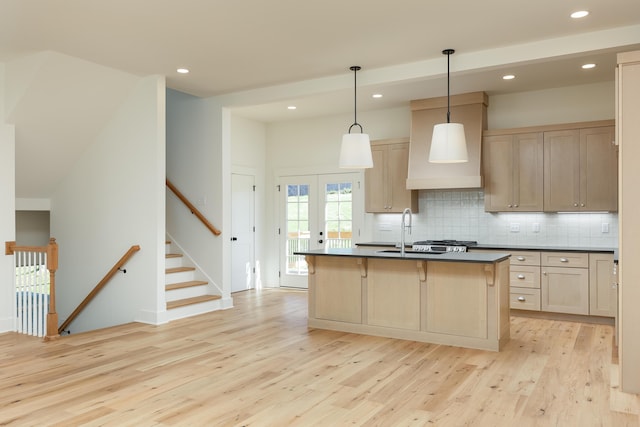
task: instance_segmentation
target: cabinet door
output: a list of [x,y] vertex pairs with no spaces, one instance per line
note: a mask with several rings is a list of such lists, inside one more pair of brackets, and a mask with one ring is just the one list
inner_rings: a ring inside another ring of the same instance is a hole
[[310,312],[310,317],[329,320],[353,323],[362,323],[362,304],[361,259],[354,258],[323,256],[315,256],[315,274],[310,274],[310,292],[312,296],[309,300]]
[[542,311],[589,315],[589,278],[588,269],[581,268],[542,267],[541,294],[541,305]]
[[580,130],[580,162],[581,168],[580,191],[580,207],[585,210],[608,211],[617,211],[617,187],[618,169],[617,148],[614,143],[614,126],[584,129]]
[[372,145],[371,149],[374,167],[365,170],[365,210],[368,212],[387,212],[386,185],[385,186],[387,166],[386,163],[387,158],[386,153],[387,145],[380,145],[376,146]]
[[613,274],[613,254],[594,253],[589,255],[589,274],[590,298],[589,315],[615,317],[617,309],[617,288]]
[[491,212],[510,211],[543,211],[543,163],[544,157],[542,132],[521,134],[486,136],[483,141],[483,161],[485,184],[485,211]]
[[544,211],[579,211],[580,159],[580,138],[578,130],[567,130],[565,131],[556,131],[544,132]]
[[518,134],[514,135],[513,164],[514,162],[513,189],[513,210],[518,211],[543,211],[543,165],[544,161],[543,138],[543,133],[530,133],[528,134]]
[[513,135],[498,135],[494,136],[488,136],[483,139],[483,167],[485,187],[485,211],[492,212],[511,211],[513,200]]
[[409,146],[409,142],[400,144],[392,144],[388,146],[387,181],[390,206],[389,212],[401,212],[408,207],[417,212],[417,191],[406,190],[406,182],[408,174]]

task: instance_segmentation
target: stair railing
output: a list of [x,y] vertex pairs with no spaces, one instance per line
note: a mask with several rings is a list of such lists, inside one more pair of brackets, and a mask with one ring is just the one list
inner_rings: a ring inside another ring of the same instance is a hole
[[17,246],[15,241],[5,242],[5,255],[15,255],[15,268],[14,291],[15,296],[14,313],[14,331],[20,333],[43,337],[45,341],[59,338],[57,327],[58,319],[55,304],[56,291],[55,286],[55,276],[58,265],[58,246],[55,238],[51,238],[46,246]]
[[66,330],[71,323],[84,309],[105,286],[110,280],[128,261],[132,257],[134,253],[140,250],[140,245],[135,245],[131,247],[109,271],[103,278],[62,324],[57,330],[58,335],[59,334]]
[[189,208],[190,212],[196,216],[213,234],[217,236],[222,232],[209,222],[204,216],[178,189],[166,178],[166,184],[169,189]]

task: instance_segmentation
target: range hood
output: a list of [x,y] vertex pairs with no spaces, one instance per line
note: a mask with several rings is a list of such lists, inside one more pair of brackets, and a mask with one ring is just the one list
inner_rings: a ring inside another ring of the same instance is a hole
[[411,101],[412,116],[408,173],[406,184],[406,189],[443,189],[482,188],[481,159],[482,131],[487,128],[487,116],[488,96],[483,92],[474,92],[450,97],[451,122],[464,124],[468,155],[468,163],[438,164],[428,162],[431,141],[434,125],[445,122],[447,110],[447,97],[424,99]]

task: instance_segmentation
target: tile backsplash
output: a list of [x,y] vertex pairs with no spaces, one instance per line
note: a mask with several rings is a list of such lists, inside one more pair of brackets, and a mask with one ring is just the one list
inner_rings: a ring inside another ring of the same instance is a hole
[[[419,195],[419,212],[414,214],[412,232],[406,238],[407,242],[428,239],[442,239],[475,240],[483,244],[542,245],[554,246],[608,248],[618,247],[618,215],[614,213],[488,213],[484,211],[484,192],[476,190],[420,190]],[[375,214],[373,218],[373,240],[388,242],[399,241],[401,214]]]

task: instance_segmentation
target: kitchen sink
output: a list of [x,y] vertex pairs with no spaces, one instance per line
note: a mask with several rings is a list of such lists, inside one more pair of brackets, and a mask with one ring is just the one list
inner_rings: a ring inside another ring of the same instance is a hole
[[[407,254],[415,254],[434,255],[438,255],[443,253],[445,252],[437,252],[417,251],[408,249],[404,251]],[[378,253],[401,253],[401,249],[395,248],[397,249],[389,249],[375,251]]]

